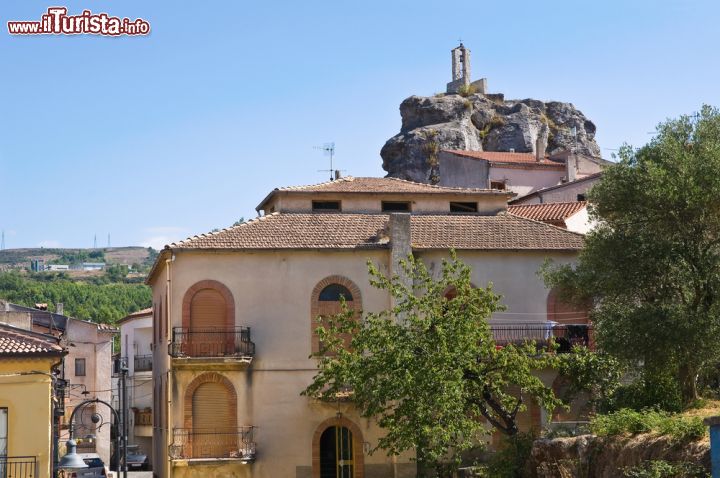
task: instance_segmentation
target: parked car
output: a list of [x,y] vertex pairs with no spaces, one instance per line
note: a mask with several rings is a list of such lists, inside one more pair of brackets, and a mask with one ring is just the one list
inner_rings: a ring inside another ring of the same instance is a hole
[[78,453],[79,457],[84,461],[88,468],[76,470],[69,474],[70,478],[94,478],[107,477],[108,475],[107,469],[103,461],[97,453]]
[[143,452],[139,445],[127,445],[127,461],[128,469],[131,470],[135,469],[148,470],[149,468],[149,463],[147,455]]

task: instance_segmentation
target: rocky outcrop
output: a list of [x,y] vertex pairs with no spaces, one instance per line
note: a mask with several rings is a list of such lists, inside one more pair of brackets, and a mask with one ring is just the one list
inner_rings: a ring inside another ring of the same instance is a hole
[[534,442],[526,475],[531,478],[615,478],[622,475],[622,469],[639,465],[646,461],[661,460],[674,463],[689,462],[710,469],[709,444],[706,440],[688,443],[676,443],[670,437],[647,434],[630,437],[611,437],[603,438],[592,435],[586,435],[569,438],[541,439]]
[[579,153],[599,157],[600,151],[595,139],[595,125],[570,103],[554,102],[544,102],[532,99],[518,100],[504,100],[503,95],[496,94],[490,95],[474,94],[466,97],[456,94],[444,94],[431,97],[410,96],[399,105],[402,121],[401,132],[388,140],[382,148],[383,167],[390,176],[421,182],[430,182],[432,151],[440,149],[453,149],[483,151],[499,151],[534,152],[538,135],[547,134],[546,153],[551,154],[575,147]]

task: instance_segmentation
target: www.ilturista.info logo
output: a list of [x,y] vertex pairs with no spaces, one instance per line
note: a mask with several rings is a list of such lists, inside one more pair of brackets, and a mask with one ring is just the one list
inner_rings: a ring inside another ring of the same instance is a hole
[[42,15],[40,21],[7,21],[8,33],[15,35],[68,34],[69,35],[88,34],[114,36],[127,35],[148,35],[150,31],[150,24],[141,18],[133,20],[111,16],[105,13],[94,14],[89,10],[85,10],[79,15],[67,15],[67,7],[51,7],[47,9],[47,13]]

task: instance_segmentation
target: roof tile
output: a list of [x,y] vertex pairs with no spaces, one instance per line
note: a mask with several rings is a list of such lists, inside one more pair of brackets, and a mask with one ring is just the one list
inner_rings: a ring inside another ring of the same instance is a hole
[[49,337],[46,338],[40,334],[35,333],[11,326],[0,324],[0,356],[32,355],[45,354],[57,355],[63,352],[63,348],[58,345],[56,341]]
[[587,207],[587,202],[583,201],[578,201],[574,202],[565,202],[519,205],[512,205],[508,206],[508,212],[514,215],[538,221],[546,222],[550,221],[553,222],[562,221],[583,209]]
[[[385,214],[299,213],[273,213],[221,231],[195,236],[169,246],[173,249],[341,249],[387,248],[387,227],[389,215]],[[583,243],[583,236],[546,224],[507,214],[492,216],[448,214],[444,215],[411,215],[411,242],[415,249],[466,249],[489,250],[509,249],[548,250],[579,250]]]
[[444,151],[455,155],[478,159],[486,160],[492,163],[508,163],[528,165],[532,165],[553,166],[559,168],[565,168],[565,164],[561,162],[550,160],[544,157],[541,161],[537,161],[534,153],[497,152],[491,151],[477,151],[455,150],[444,150]]

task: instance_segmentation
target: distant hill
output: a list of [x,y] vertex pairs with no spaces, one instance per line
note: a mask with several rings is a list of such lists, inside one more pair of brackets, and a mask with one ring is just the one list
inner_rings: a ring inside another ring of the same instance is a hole
[[78,265],[83,262],[104,262],[110,265],[116,264],[130,266],[139,266],[139,272],[147,270],[155,259],[157,252],[150,248],[138,247],[111,247],[109,248],[86,249],[70,248],[31,248],[9,249],[0,251],[0,270],[29,269],[31,259],[43,259],[46,264],[57,264]]

